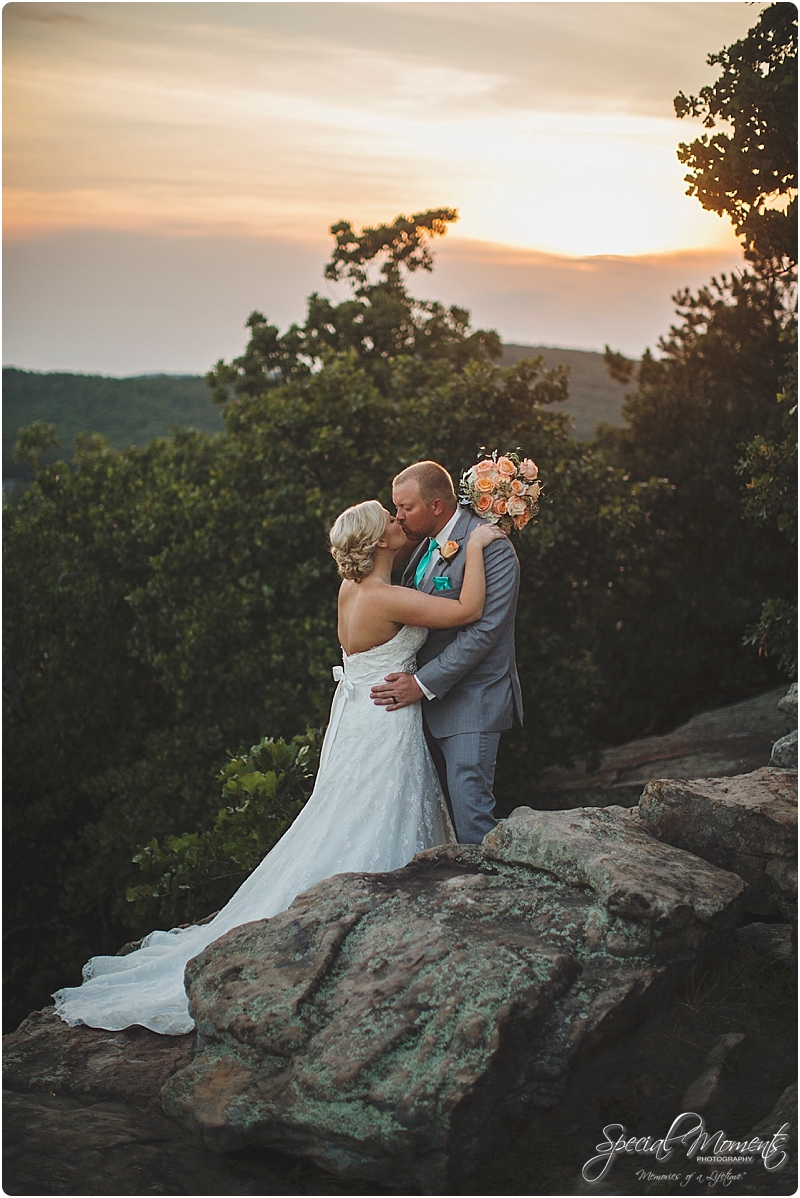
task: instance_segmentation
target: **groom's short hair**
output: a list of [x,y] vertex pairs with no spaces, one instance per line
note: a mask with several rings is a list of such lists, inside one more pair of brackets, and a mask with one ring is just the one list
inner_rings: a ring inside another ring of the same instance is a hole
[[456,502],[453,481],[449,473],[440,465],[433,461],[422,461],[413,464],[401,471],[393,480],[393,485],[400,484],[410,481],[415,481],[418,486],[421,498],[425,504],[429,504],[438,498],[448,504]]

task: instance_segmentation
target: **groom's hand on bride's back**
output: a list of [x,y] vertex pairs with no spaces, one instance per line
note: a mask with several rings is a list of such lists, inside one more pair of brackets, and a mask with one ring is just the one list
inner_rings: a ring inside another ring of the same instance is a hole
[[387,711],[394,711],[420,701],[423,697],[423,692],[412,675],[405,673],[393,673],[386,676],[384,683],[371,688],[371,698],[376,705],[386,707]]

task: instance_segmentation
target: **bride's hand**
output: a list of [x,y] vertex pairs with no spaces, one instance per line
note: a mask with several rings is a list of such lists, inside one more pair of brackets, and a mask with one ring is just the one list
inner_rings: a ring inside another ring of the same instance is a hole
[[494,524],[482,523],[473,530],[469,539],[469,544],[473,544],[482,549],[494,541],[503,539],[507,539],[506,534]]

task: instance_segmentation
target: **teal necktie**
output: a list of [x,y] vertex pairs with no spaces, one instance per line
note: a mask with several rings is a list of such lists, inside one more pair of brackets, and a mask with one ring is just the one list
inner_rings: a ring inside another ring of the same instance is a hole
[[414,579],[414,586],[418,589],[422,581],[433,553],[439,548],[436,538],[431,538],[428,548],[421,558],[416,568]]

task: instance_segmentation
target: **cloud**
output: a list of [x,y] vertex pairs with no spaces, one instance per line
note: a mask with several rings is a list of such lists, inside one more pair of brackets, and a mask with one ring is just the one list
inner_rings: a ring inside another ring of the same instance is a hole
[[454,240],[438,249],[435,276],[421,280],[416,289],[421,295],[446,299],[470,308],[476,326],[498,328],[505,341],[601,351],[606,344],[637,358],[647,346],[653,348],[674,319],[673,294],[686,287],[697,288],[714,276],[742,267],[740,251],[694,251],[633,257],[611,256],[566,257],[481,243],[460,243]]
[[[129,374],[160,371],[203,373],[220,357],[229,359],[242,351],[248,338],[243,323],[255,307],[283,329],[304,318],[306,298],[314,289],[339,301],[347,290],[322,279],[322,270],[330,252],[330,239],[302,242],[276,238],[172,236],[104,230],[78,230],[12,243],[4,254],[4,361],[28,369]],[[475,326],[496,327],[507,342],[602,350],[605,343],[635,356],[667,330],[674,313],[669,296],[680,287],[697,284],[740,263],[736,255],[705,253],[664,255],[636,258],[602,257],[568,258],[448,238],[437,244],[434,275],[415,274],[411,288],[414,293],[471,308]]]
[[10,18],[13,14],[14,21],[55,26],[84,25],[91,25],[90,17],[74,12],[57,10],[52,6],[47,6],[39,4],[17,3],[13,2],[5,6],[4,11]]
[[[6,225],[12,238],[77,227],[310,238],[340,215],[364,224],[442,203],[460,208],[459,236],[572,254],[633,253],[734,243],[729,228],[686,198],[675,143],[692,132],[671,115],[671,98],[680,87],[694,88],[709,77],[705,54],[744,32],[756,12],[740,4],[438,4],[75,4],[6,6]],[[58,16],[77,18],[53,27]]]
[[339,217],[363,226],[442,204],[458,208],[462,218],[443,244],[428,294],[472,308],[476,323],[497,328],[507,340],[589,348],[609,343],[631,354],[653,344],[671,321],[670,293],[739,261],[731,226],[686,197],[675,144],[692,136],[695,125],[675,121],[670,102],[679,89],[696,90],[715,76],[705,56],[742,36],[764,6],[730,3],[634,3],[10,3],[4,8],[6,357],[20,366],[119,373],[158,370],[199,372],[243,349],[248,311],[258,306],[283,327],[301,317],[329,252],[324,230]]
[[[233,3],[137,4],[98,3],[8,4],[3,13],[12,55],[31,50],[54,65],[66,59],[85,67],[112,62],[116,70],[166,70],[183,79],[206,77],[211,87],[251,82],[276,90],[331,99],[332,83],[341,101],[358,97],[372,105],[404,98],[435,111],[448,103],[491,100],[502,107],[570,111],[602,108],[651,116],[672,117],[671,97],[681,88],[695,90],[714,75],[706,64],[706,54],[741,37],[766,5],[731,3]],[[68,38],[63,28],[48,37],[46,25],[92,25]]]
[[[390,45],[419,61],[429,57],[463,71],[485,70],[489,61],[495,73],[494,100],[505,106],[572,112],[598,109],[672,118],[672,97],[681,89],[696,89],[714,77],[705,62],[708,53],[741,38],[765,5],[744,6],[736,3],[558,3],[426,3],[422,23],[419,4],[362,5],[358,10],[370,10],[357,35],[362,46]],[[335,39],[334,25],[351,30],[347,22],[338,22],[330,6],[314,4],[316,29]]]

